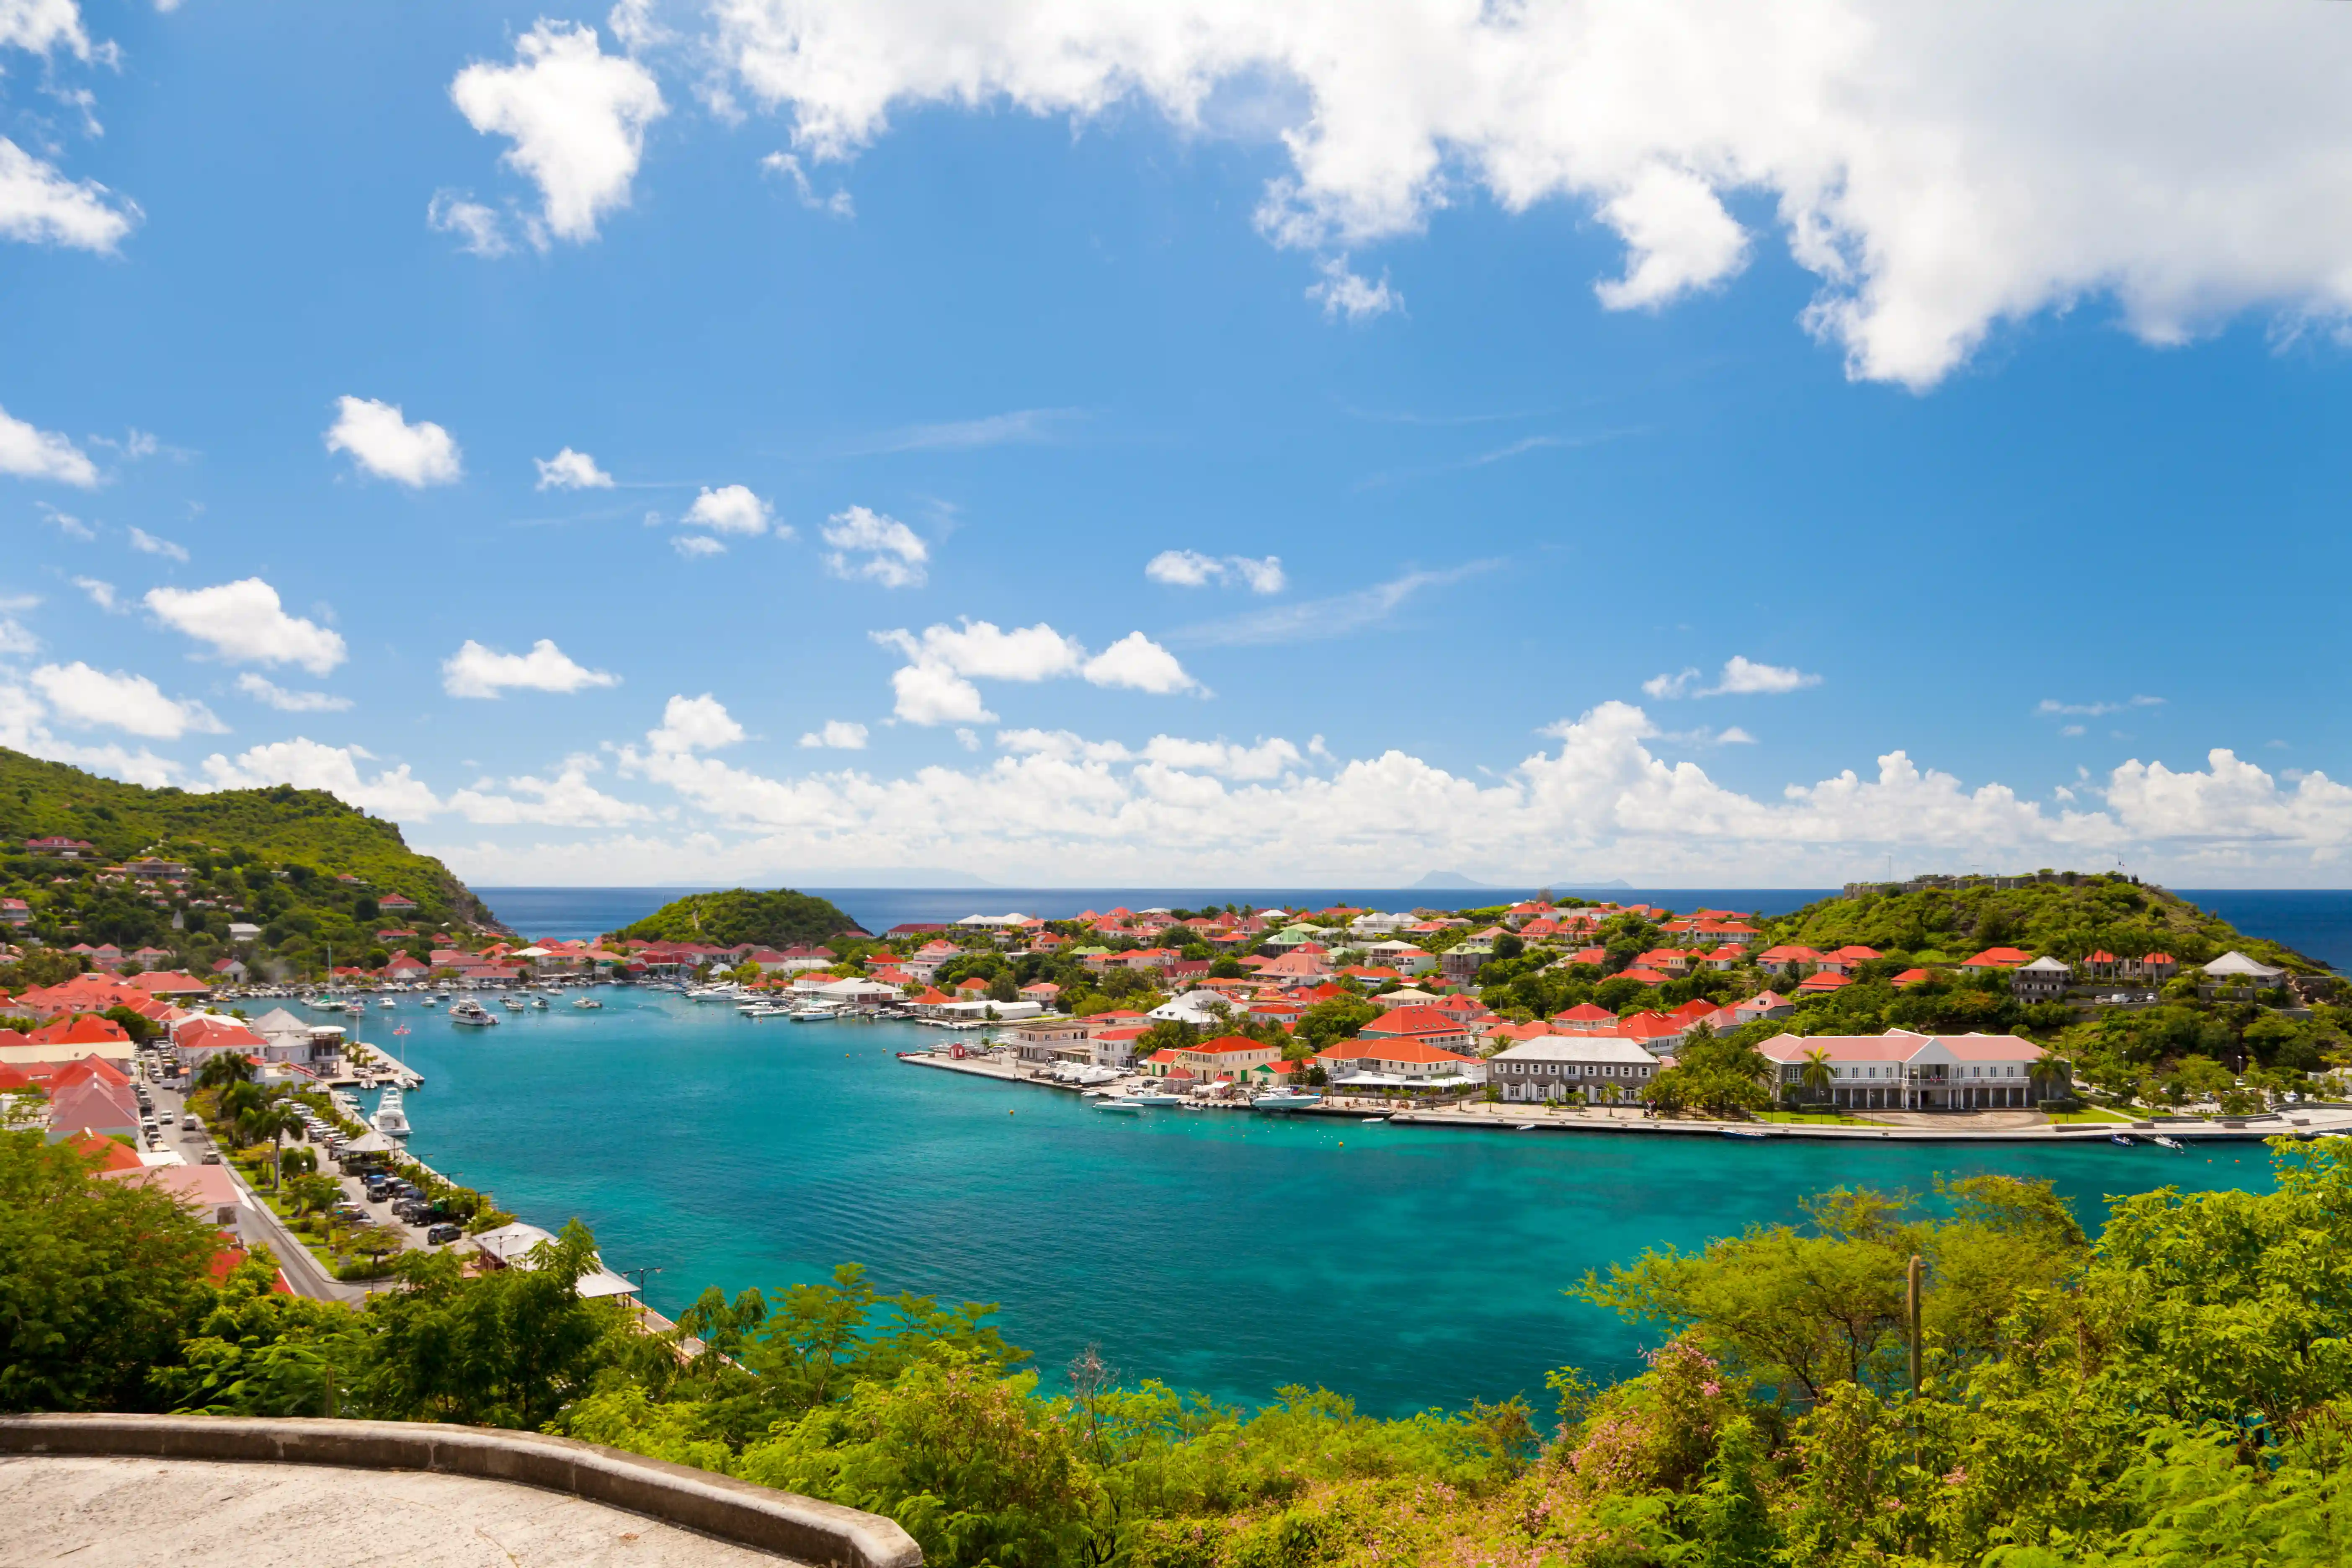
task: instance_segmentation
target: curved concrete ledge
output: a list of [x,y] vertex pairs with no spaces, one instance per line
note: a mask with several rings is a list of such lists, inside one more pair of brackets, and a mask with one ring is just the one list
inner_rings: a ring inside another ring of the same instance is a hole
[[116,1415],[0,1415],[0,1454],[128,1457],[429,1471],[530,1486],[568,1494],[826,1568],[921,1568],[922,1551],[898,1524],[880,1516],[596,1445],[536,1434],[434,1424],[350,1420]]

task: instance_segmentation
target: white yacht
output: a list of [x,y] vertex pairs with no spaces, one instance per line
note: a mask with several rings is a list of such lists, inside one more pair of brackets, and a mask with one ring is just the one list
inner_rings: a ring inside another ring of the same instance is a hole
[[530,1006],[535,1010],[547,1010],[549,1004],[544,996],[537,996],[531,999]]
[[446,1016],[452,1024],[477,1027],[494,1026],[500,1021],[495,1016],[484,1009],[479,1003],[470,998],[463,998],[451,1004]]
[[600,1001],[592,997],[583,996],[574,999],[572,1005],[575,1009],[585,1010],[600,1010],[604,1005]]
[[384,1088],[373,1121],[374,1129],[388,1138],[404,1139],[410,1134],[411,1128],[405,1116],[401,1089],[396,1085]]
[[732,1002],[738,1000],[740,994],[740,987],[730,983],[690,989],[683,993],[688,1000],[699,1003],[719,1001]]
[[1252,1109],[1260,1111],[1287,1111],[1308,1108],[1319,1104],[1322,1097],[1318,1094],[1292,1089],[1282,1089],[1269,1091],[1254,1096],[1251,1100]]
[[1139,1108],[1171,1108],[1184,1104],[1184,1097],[1163,1091],[1141,1091],[1124,1096],[1124,1103]]
[[380,1010],[395,1010],[395,1003],[390,998],[380,999],[377,1005]]
[[502,997],[502,1005],[508,1011],[520,1013],[525,1010],[525,1004],[520,1000],[512,996]]

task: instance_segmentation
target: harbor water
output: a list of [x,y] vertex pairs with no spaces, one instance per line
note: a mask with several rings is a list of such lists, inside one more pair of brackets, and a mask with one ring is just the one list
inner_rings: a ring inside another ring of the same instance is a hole
[[1148,1377],[1251,1405],[1292,1382],[1329,1385],[1383,1415],[1523,1392],[1541,1401],[1546,1369],[1573,1363],[1600,1376],[1626,1373],[1660,1331],[1624,1323],[1563,1294],[1591,1269],[1756,1225],[1796,1218],[1801,1197],[1844,1184],[1930,1193],[1935,1176],[1997,1171],[2051,1179],[2095,1224],[2103,1194],[2268,1184],[2269,1154],[2260,1143],[2206,1148],[1878,1145],[1490,1132],[1202,1110],[1108,1116],[1068,1094],[904,1064],[894,1056],[947,1037],[914,1024],[746,1022],[730,1007],[635,988],[600,988],[603,1010],[503,1013],[498,1028],[463,1029],[410,999],[367,1020],[367,1037],[397,1047],[427,1084],[406,1100],[418,1155],[550,1229],[576,1215],[593,1227],[612,1268],[646,1270],[649,1300],[672,1314],[710,1283],[732,1291],[823,1279],[841,1262],[862,1262],[879,1289],[999,1303],[1003,1329],[1053,1381],[1089,1342],[1129,1381]]

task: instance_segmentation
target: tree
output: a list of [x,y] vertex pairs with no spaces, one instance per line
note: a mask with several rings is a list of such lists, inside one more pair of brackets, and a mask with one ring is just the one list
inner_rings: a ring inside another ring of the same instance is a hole
[[1832,1057],[1825,1047],[1815,1047],[1807,1049],[1802,1056],[1800,1080],[1803,1088],[1811,1094],[1827,1097],[1834,1079],[1834,1068]]
[[242,1053],[232,1050],[222,1050],[215,1053],[200,1068],[196,1078],[196,1087],[200,1089],[226,1088],[232,1084],[251,1083],[254,1072],[250,1060]]
[[142,1410],[154,1407],[145,1382],[148,1368],[177,1360],[177,1346],[209,1295],[208,1267],[220,1243],[214,1230],[163,1188],[93,1177],[90,1163],[70,1142],[48,1143],[40,1131],[0,1131],[0,1410]]

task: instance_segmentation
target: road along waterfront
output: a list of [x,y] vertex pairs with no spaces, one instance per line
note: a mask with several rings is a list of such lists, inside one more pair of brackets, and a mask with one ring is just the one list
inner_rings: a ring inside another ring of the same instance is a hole
[[1052,1374],[1090,1342],[1122,1373],[1255,1403],[1291,1381],[1324,1382],[1383,1415],[1525,1391],[1540,1397],[1544,1370],[1566,1363],[1621,1373],[1655,1337],[1561,1295],[1585,1273],[1657,1245],[1692,1246],[1748,1225],[1794,1219],[1801,1196],[1845,1184],[1930,1193],[1934,1175],[1997,1171],[2051,1179],[2095,1223],[2105,1193],[2269,1185],[2268,1150],[2244,1142],[2174,1152],[2089,1140],[1950,1145],[1891,1141],[1468,1135],[1455,1129],[1345,1120],[1178,1112],[1110,1117],[1075,1096],[900,1065],[896,1054],[941,1043],[941,1032],[897,1023],[764,1026],[667,993],[603,990],[603,1011],[514,1014],[492,1030],[452,1029],[436,1011],[410,1016],[405,1054],[429,1085],[407,1099],[414,1152],[453,1180],[488,1190],[522,1218],[552,1229],[575,1214],[594,1228],[610,1268],[649,1268],[648,1298],[672,1315],[707,1284],[768,1287],[825,1278],[839,1262],[864,1262],[878,1287],[1002,1303],[1004,1330]]

